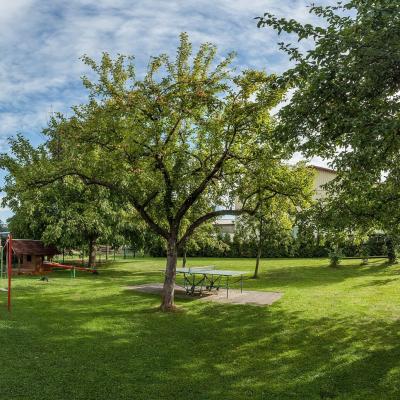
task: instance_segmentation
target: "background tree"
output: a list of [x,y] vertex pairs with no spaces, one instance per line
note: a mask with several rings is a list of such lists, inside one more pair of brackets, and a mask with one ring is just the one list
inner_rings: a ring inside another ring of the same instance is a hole
[[147,238],[148,234],[148,228],[142,219],[138,217],[135,210],[128,207],[124,207],[124,209],[120,210],[118,214],[119,220],[118,218],[116,230],[121,237],[120,244],[122,244],[129,247],[135,257],[138,252],[144,251]]
[[325,7],[312,6],[309,11],[322,19],[322,26],[303,25],[296,21],[277,17],[269,13],[259,18],[258,27],[269,26],[281,33],[285,33],[314,44],[310,50],[304,53],[289,43],[281,43],[279,47],[289,55],[296,65],[284,74],[282,83],[293,88],[293,95],[289,102],[279,113],[279,131],[283,139],[303,150],[308,155],[319,155],[331,159],[333,167],[338,171],[337,184],[331,192],[333,205],[343,212],[337,215],[335,226],[343,226],[343,222],[347,223],[346,231],[354,231],[356,223],[360,232],[373,225],[388,234],[389,259],[394,260],[394,242],[398,229],[397,209],[400,205],[400,192],[398,183],[400,179],[400,119],[399,115],[400,103],[400,2],[393,0],[352,0]]
[[281,239],[291,234],[294,227],[298,211],[305,208],[310,204],[313,191],[313,173],[304,164],[300,164],[296,167],[286,166],[281,166],[280,176],[281,182],[285,182],[286,189],[286,193],[280,195],[279,193],[264,200],[259,201],[260,205],[254,214],[241,215],[237,220],[237,227],[239,235],[244,238],[252,238],[256,240],[257,246],[256,264],[253,278],[258,278],[259,270],[259,264],[262,253],[263,246],[267,237],[276,237]]
[[298,216],[296,221],[296,225],[294,229],[294,245],[293,254],[299,257],[323,257],[328,255],[330,243],[325,240],[325,236],[322,234],[319,222],[317,218],[318,214],[315,213],[317,204],[313,204],[310,208],[301,212]]
[[188,239],[182,246],[182,267],[185,268],[187,260],[187,254],[194,253],[205,247],[217,248],[221,246],[220,245],[218,235],[216,228],[213,223],[209,222],[201,225]]
[[397,183],[392,181],[392,177],[371,182],[366,179],[364,174],[358,175],[359,179],[355,179],[354,171],[350,176],[342,172],[339,178],[327,185],[329,194],[328,198],[321,202],[318,214],[318,223],[322,230],[332,237],[336,237],[336,242],[343,242],[350,237],[358,244],[367,242],[371,236],[378,234],[385,238],[386,248],[389,264],[396,262],[396,249],[398,245],[400,216],[398,207],[397,196],[393,196]]
[[[222,232],[218,226],[213,226],[213,230],[210,232],[210,237],[203,231],[196,241],[192,236],[187,244],[187,252],[189,256],[212,257],[219,257],[228,256],[231,249],[232,241],[230,235]],[[206,224],[207,229],[209,224]],[[200,229],[204,227],[202,226]]]
[[25,238],[41,239],[48,243],[54,244],[60,249],[66,249],[87,247],[89,258],[88,263],[91,267],[95,266],[96,258],[96,245],[99,240],[106,242],[115,233],[116,221],[119,217],[119,212],[111,200],[108,191],[99,186],[87,186],[79,179],[70,175],[41,188],[20,186],[21,181],[15,180],[14,176],[23,175],[26,170],[24,159],[25,155],[30,152],[34,154],[34,149],[20,136],[17,140],[10,142],[14,156],[11,168],[15,175],[10,174],[6,179],[6,183],[3,189],[7,194],[3,199],[3,204],[9,206],[14,214],[9,221],[10,228],[16,237]]
[[[13,171],[13,156],[2,155],[1,162],[21,185],[43,187],[67,176],[79,177],[84,184],[104,187],[123,203],[130,204],[156,235],[164,239],[167,245],[167,260],[161,309],[170,310],[174,308],[174,287],[178,252],[200,225],[223,215],[235,215],[254,212],[258,205],[253,200],[261,192],[273,195],[286,192],[285,184],[278,180],[281,160],[289,156],[287,149],[275,140],[270,112],[281,100],[283,90],[276,86],[277,77],[250,70],[234,77],[229,67],[232,55],[215,64],[216,48],[210,44],[204,44],[192,58],[192,49],[186,34],[182,34],[175,61],[164,55],[152,58],[144,79],[137,79],[131,59],[120,56],[114,61],[105,52],[99,64],[86,56],[84,60],[99,78],[94,82],[85,77],[84,82],[89,91],[89,102],[74,108],[72,117],[56,116],[45,131],[48,141],[33,153],[22,174],[15,175],[20,171]],[[232,207],[237,198],[243,206],[239,211]]]

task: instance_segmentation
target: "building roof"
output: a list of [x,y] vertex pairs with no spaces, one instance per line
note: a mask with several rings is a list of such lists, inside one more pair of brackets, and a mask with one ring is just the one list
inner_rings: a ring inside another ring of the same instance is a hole
[[50,256],[58,254],[59,252],[55,246],[51,245],[46,246],[43,242],[38,240],[20,239],[12,239],[12,246],[13,252],[17,255],[23,255],[23,254],[27,255]]
[[314,165],[311,165],[308,167],[313,168],[317,170],[327,172],[336,174],[337,172],[335,170],[325,167],[318,166]]

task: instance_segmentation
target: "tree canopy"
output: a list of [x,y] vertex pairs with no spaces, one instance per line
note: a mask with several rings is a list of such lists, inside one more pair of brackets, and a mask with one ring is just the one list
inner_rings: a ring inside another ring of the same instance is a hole
[[[164,285],[162,310],[173,309],[177,253],[200,225],[223,215],[236,215],[255,212],[260,203],[277,195],[292,196],[291,187],[281,178],[284,168],[282,161],[289,157],[290,151],[275,138],[273,120],[269,112],[281,101],[284,91],[277,83],[278,77],[258,71],[247,70],[235,75],[230,66],[233,54],[217,62],[215,46],[206,42],[194,55],[187,35],[183,34],[174,60],[164,54],[151,59],[144,78],[137,78],[132,58],[119,56],[114,60],[105,52],[99,63],[86,56],[82,58],[98,79],[83,78],[83,82],[88,91],[88,102],[74,107],[72,116],[56,115],[44,132],[48,141],[36,149],[29,149],[23,162],[17,167],[13,155],[2,154],[0,165],[8,170],[20,187],[45,187],[68,176],[77,178],[86,185],[104,188],[122,204],[131,206],[154,233],[167,242],[167,264]],[[233,207],[238,201],[241,205],[240,210]],[[23,138],[17,138],[23,148]]]
[[9,221],[10,227],[15,236],[25,238],[43,239],[46,243],[56,244],[59,249],[66,249],[88,247],[89,253],[89,265],[93,267],[95,260],[95,246],[97,241],[101,240],[106,243],[111,243],[118,230],[122,230],[122,224],[126,210],[121,210],[114,202],[108,190],[100,186],[86,185],[74,176],[67,176],[44,187],[28,186],[23,178],[27,170],[25,162],[27,154],[35,154],[35,149],[23,138],[18,136],[16,140],[11,140],[11,147],[14,158],[9,165],[11,173],[7,177],[3,189],[6,193],[2,203],[8,205],[14,214]]
[[398,160],[400,148],[399,130],[400,84],[400,3],[396,0],[352,0],[344,2],[338,2],[336,6],[311,6],[309,11],[321,19],[321,26],[300,23],[292,19],[279,18],[269,13],[258,19],[258,27],[270,26],[279,33],[285,32],[300,41],[307,40],[312,43],[312,48],[304,53],[291,43],[280,43],[280,48],[288,54],[296,65],[284,74],[283,81],[294,88],[293,96],[280,113],[281,133],[308,154],[317,154],[332,159],[336,170],[358,169],[379,176],[382,170],[399,175]]
[[400,242],[400,220],[398,194],[397,182],[393,182],[392,177],[372,183],[365,179],[362,174],[345,174],[340,175],[336,180],[331,182],[327,188],[329,196],[321,201],[315,215],[319,228],[334,242],[339,242],[351,237],[353,242],[366,243],[369,237],[379,233],[385,237],[389,261],[392,264],[396,258],[395,250]]
[[311,49],[305,52],[290,43],[281,43],[280,48],[288,54],[296,65],[284,74],[282,82],[293,89],[293,95],[288,103],[279,113],[279,131],[283,138],[308,155],[318,155],[330,159],[339,176],[331,185],[329,206],[324,207],[328,219],[336,214],[335,226],[346,230],[367,232],[372,229],[379,229],[394,235],[399,228],[398,212],[400,201],[399,181],[400,177],[400,28],[400,3],[395,0],[351,0],[332,6],[310,6],[310,12],[321,19],[320,26],[303,24],[267,13],[258,19],[258,27],[269,26],[281,33],[292,35],[300,41],[305,40],[311,43]]

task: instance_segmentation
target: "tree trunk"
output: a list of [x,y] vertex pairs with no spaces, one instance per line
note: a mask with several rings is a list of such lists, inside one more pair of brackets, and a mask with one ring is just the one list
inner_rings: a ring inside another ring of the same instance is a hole
[[397,260],[395,248],[393,241],[391,237],[387,237],[386,241],[387,253],[388,261],[391,265],[392,264],[396,263]]
[[257,279],[258,278],[259,266],[261,255],[261,244],[259,243],[258,245],[257,254],[255,270],[254,272],[253,279]]
[[259,265],[261,256],[262,242],[263,228],[263,223],[262,218],[260,218],[259,237],[257,250],[257,254],[255,270],[254,272],[253,279],[257,279],[258,277],[259,269]]
[[177,245],[175,237],[168,239],[167,254],[167,261],[166,265],[165,278],[163,288],[163,295],[161,307],[160,307],[162,311],[172,311],[175,309],[174,300],[175,279],[176,275],[177,257]]
[[89,242],[89,255],[88,264],[89,268],[91,268],[95,267],[96,263],[96,240],[94,239],[90,239]]
[[186,245],[183,250],[182,268],[185,268],[186,266],[187,258],[187,254]]

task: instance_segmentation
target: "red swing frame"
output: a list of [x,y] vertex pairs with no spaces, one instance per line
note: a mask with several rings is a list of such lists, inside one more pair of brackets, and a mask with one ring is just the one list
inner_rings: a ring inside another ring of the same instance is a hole
[[8,279],[7,298],[7,308],[10,313],[11,311],[11,293],[12,285],[11,287],[12,278],[11,280],[12,274],[12,236],[10,233],[8,236],[7,246],[8,244],[7,251],[8,249],[7,256],[7,275]]

